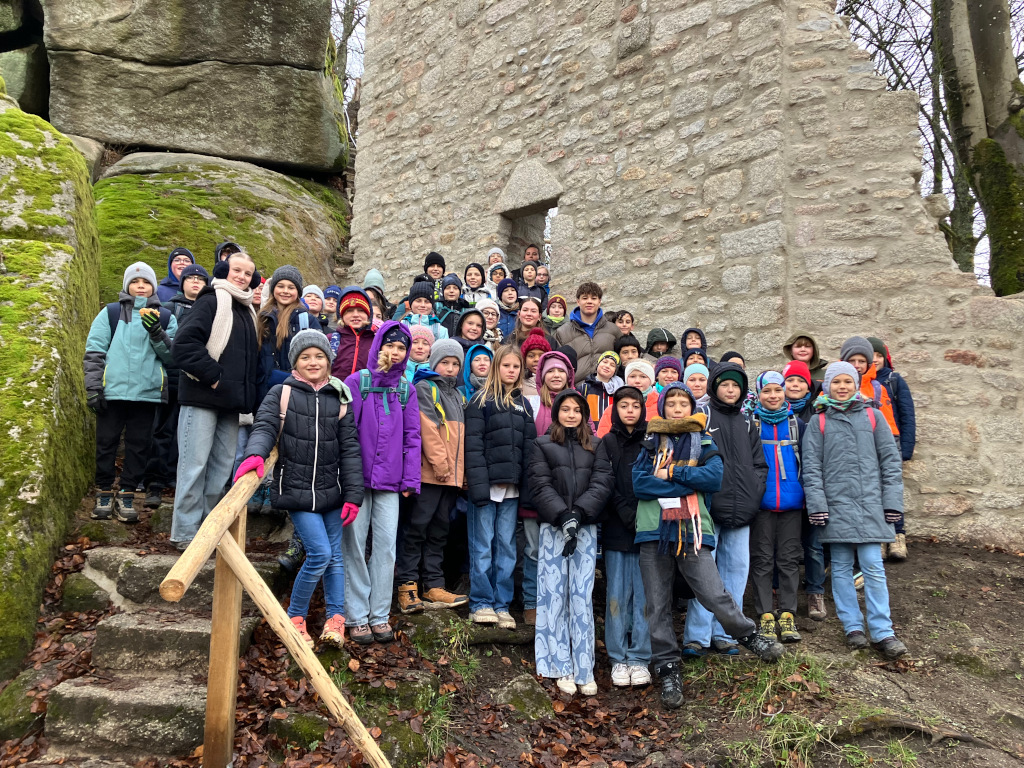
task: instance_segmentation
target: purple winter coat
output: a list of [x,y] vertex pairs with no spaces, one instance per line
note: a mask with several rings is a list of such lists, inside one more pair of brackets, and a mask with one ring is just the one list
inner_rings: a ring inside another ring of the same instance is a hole
[[[359,370],[345,378],[353,397],[351,408],[358,433],[362,456],[365,487],[373,490],[399,492],[408,490],[419,494],[421,481],[421,442],[419,409],[416,394],[410,385],[410,397],[403,410],[397,393],[368,393],[364,401],[359,391],[360,375]],[[370,347],[367,363],[373,387],[397,387],[405,370],[411,345],[411,334],[407,326],[396,321],[385,321],[378,330]],[[376,369],[376,364],[384,338],[393,327],[401,327],[408,338],[405,359],[393,365],[389,371],[380,374]],[[384,397],[390,413],[385,414]]]

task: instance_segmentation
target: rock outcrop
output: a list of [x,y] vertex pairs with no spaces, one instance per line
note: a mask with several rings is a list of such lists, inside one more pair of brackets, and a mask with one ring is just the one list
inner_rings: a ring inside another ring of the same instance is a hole
[[45,117],[48,109],[48,65],[46,51],[40,42],[20,48],[0,53],[0,74],[5,80],[8,95],[17,101],[21,109],[27,112]]

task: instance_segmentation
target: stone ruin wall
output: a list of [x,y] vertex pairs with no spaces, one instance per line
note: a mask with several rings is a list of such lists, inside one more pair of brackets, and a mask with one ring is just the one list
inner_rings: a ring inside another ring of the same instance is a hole
[[828,2],[784,0],[598,0],[569,2],[377,0],[370,11],[352,242],[357,276],[370,266],[381,267],[395,297],[421,269],[424,253],[437,248],[454,266],[481,259],[490,245],[507,246],[516,228],[533,222],[557,202],[552,234],[554,284],[565,292],[585,277],[604,285],[606,308],[631,307],[643,331],[657,323],[677,331],[693,323],[706,329],[712,350],[739,349],[754,369],[781,363],[781,341],[797,330],[813,331],[830,360],[849,334],[885,337],[918,405],[918,450],[905,469],[908,531],[1017,547],[1024,545],[1024,418],[1024,300],[997,298],[957,269],[917,187],[921,169],[916,94],[889,92]]

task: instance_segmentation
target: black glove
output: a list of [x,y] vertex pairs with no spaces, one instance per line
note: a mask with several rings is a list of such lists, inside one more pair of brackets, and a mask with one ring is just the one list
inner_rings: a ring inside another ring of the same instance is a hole
[[161,329],[159,313],[155,314],[148,314],[142,315],[141,321],[143,326],[151,336],[156,337],[160,336]]
[[809,521],[812,525],[823,526],[828,523],[829,516],[827,511],[823,511],[821,512],[812,513],[808,515]]
[[87,392],[87,405],[94,413],[99,414],[106,410],[107,405],[103,390]]
[[562,524],[561,528],[564,544],[562,555],[564,557],[571,557],[576,550],[579,525],[579,521],[574,518],[570,518]]
[[899,522],[902,516],[902,513],[896,510],[886,509],[884,512],[885,522],[889,524],[895,524]]

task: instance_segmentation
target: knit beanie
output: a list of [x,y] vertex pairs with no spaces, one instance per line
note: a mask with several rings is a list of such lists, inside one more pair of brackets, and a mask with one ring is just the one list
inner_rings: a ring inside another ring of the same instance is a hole
[[441,339],[434,342],[431,348],[429,359],[429,366],[432,370],[436,370],[436,366],[445,358],[450,357],[454,357],[459,361],[460,370],[464,363],[464,351],[462,345],[457,341],[453,339]]
[[324,293],[320,287],[314,284],[305,287],[302,292],[303,296],[310,294],[312,294],[320,298],[321,302],[323,302],[325,297]]
[[301,296],[303,285],[303,281],[301,273],[296,267],[289,265],[284,265],[276,269],[273,273],[269,281],[270,286],[269,290],[272,295],[277,283],[281,280],[287,280],[293,283]]
[[328,338],[322,331],[310,328],[310,329],[301,330],[292,337],[289,348],[288,357],[290,366],[294,369],[298,358],[302,351],[311,347],[316,347],[325,353],[329,363],[333,363],[335,356],[331,349]]
[[183,284],[185,280],[190,277],[201,277],[207,285],[209,284],[210,276],[204,267],[198,264],[192,264],[183,269],[179,277],[179,282]]
[[561,305],[563,309],[563,315],[568,315],[568,305],[566,300],[563,296],[555,294],[548,299],[546,312],[550,313],[550,309],[551,305],[556,303]]
[[806,363],[794,360],[786,364],[782,371],[782,375],[785,380],[791,377],[799,377],[805,380],[809,388],[813,385],[810,371]]
[[[727,351],[721,355],[719,362],[722,363],[732,360],[738,360],[741,365],[745,365],[745,360],[741,354],[735,351]],[[686,354],[690,354],[693,350],[688,349]]]
[[473,262],[468,264],[464,270],[463,279],[465,282],[467,273],[470,268],[476,268],[479,272],[481,276],[481,281],[486,281],[486,271],[482,265],[478,263]]
[[444,276],[442,280],[442,290],[448,286],[453,285],[460,289],[461,292],[463,284],[458,275],[454,273],[451,273]]
[[536,380],[538,383],[538,387],[543,384],[545,374],[552,369],[560,369],[565,371],[570,383],[573,378],[574,368],[561,352],[556,350],[545,354],[539,362],[536,372]]
[[620,357],[616,352],[612,351],[605,351],[598,356],[597,363],[600,364],[603,360],[607,358],[611,359],[614,363],[617,368],[620,362]]
[[846,340],[842,345],[840,352],[840,360],[847,362],[853,355],[862,354],[869,363],[873,360],[874,351],[870,342],[865,337],[855,336]]
[[764,386],[770,384],[776,384],[783,388],[785,384],[785,379],[781,373],[774,371],[765,371],[757,376],[755,380],[755,390],[759,395]]
[[692,393],[683,382],[677,381],[670,383],[664,387],[658,398],[657,406],[658,410],[658,415],[664,418],[665,409],[665,405],[669,394],[674,391],[682,391],[688,396],[691,407],[691,416],[696,410],[696,402]]
[[671,368],[681,375],[683,369],[679,359],[666,354],[658,358],[654,366],[655,378],[663,370],[667,368]]
[[656,381],[656,376],[654,367],[649,361],[638,359],[628,363],[625,368],[625,374],[627,381],[630,374],[634,371],[638,371],[646,375],[650,380],[652,384]]
[[846,374],[853,378],[856,387],[859,387],[860,377],[853,365],[845,361],[837,361],[828,365],[824,376],[822,390],[824,394],[830,396],[830,386],[834,378],[839,375]]
[[[702,360],[704,365],[710,367],[709,362],[710,362],[707,354],[705,350],[701,348],[689,348],[681,355],[681,359],[684,363],[689,359],[691,355],[699,355]],[[721,362],[725,362],[723,359]]]
[[389,343],[401,343],[407,345],[411,344],[411,335],[409,327],[400,323],[391,327],[384,336],[381,341],[381,347]]
[[325,299],[330,298],[338,299],[339,301],[342,295],[342,291],[340,287],[336,285],[332,285],[324,289],[323,292]]
[[504,291],[510,288],[516,290],[518,296],[518,284],[512,278],[507,277],[497,284],[496,296],[498,300],[500,300]]
[[425,298],[433,302],[434,292],[434,288],[432,283],[428,281],[418,281],[413,283],[409,291],[408,298],[410,305],[412,301],[418,298]]
[[189,257],[193,264],[195,264],[195,258],[193,254],[189,249],[183,247],[179,247],[174,249],[170,252],[168,260],[169,262],[173,261],[176,256],[183,255]]
[[494,254],[499,254],[501,258],[501,263],[503,263],[505,258],[505,252],[501,248],[497,247],[493,247],[487,251],[486,259],[489,263],[490,257]]
[[142,278],[148,281],[151,285],[155,294],[158,283],[155,270],[144,262],[140,261],[132,264],[125,270],[123,278],[123,291],[127,293],[129,285],[133,279]]
[[879,354],[884,358],[888,358],[888,350],[886,345],[880,338],[874,337],[866,337],[868,342],[870,343],[874,352]]
[[740,371],[732,370],[726,370],[716,374],[712,382],[712,388],[715,389],[724,381],[732,381],[738,385],[742,391],[745,387],[744,375]]
[[565,356],[571,364],[574,373],[578,367],[578,357],[576,349],[570,345],[566,344],[552,351],[558,352]]
[[364,292],[356,286],[347,286],[343,291],[339,291],[339,301],[337,311],[338,318],[341,318],[347,309],[360,309],[366,313],[368,317],[372,317],[372,313],[369,300]]
[[500,313],[500,309],[498,304],[495,300],[488,298],[478,300],[474,308],[482,312],[488,308]]
[[442,270],[446,268],[445,260],[439,253],[432,251],[426,256],[424,263],[424,272],[431,266],[435,265],[440,266]]
[[551,347],[542,328],[532,328],[526,338],[520,346],[520,350],[524,357],[532,350],[540,350],[544,353],[551,352]]
[[710,372],[707,366],[700,364],[692,364],[685,368],[681,380],[685,382],[695,373],[703,374],[706,378],[710,378]]
[[427,325],[415,325],[410,328],[411,340],[424,339],[428,341],[432,348],[435,341],[435,338],[433,333]]

